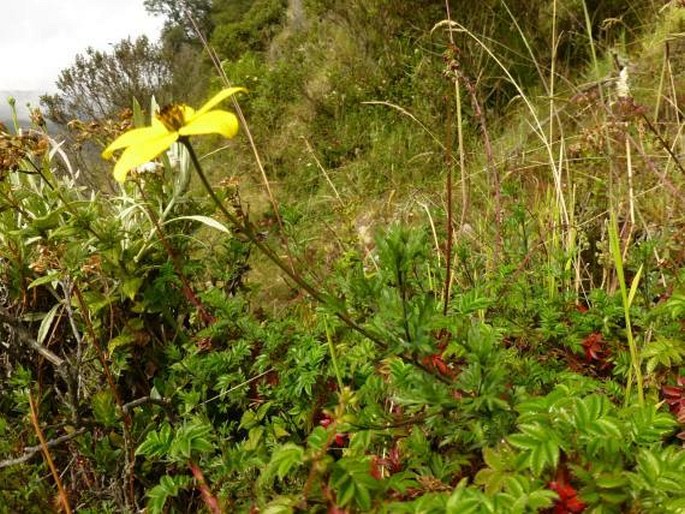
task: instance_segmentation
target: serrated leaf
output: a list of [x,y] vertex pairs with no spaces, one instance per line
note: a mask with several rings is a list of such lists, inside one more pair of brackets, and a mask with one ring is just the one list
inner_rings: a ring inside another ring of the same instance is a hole
[[658,460],[651,451],[645,450],[641,452],[638,458],[639,471],[647,480],[650,485],[654,485],[661,472],[661,467]]
[[352,434],[349,445],[349,450],[356,455],[360,455],[364,453],[369,447],[371,443],[372,437],[372,430],[360,430]]
[[275,472],[279,479],[282,479],[294,468],[303,464],[305,449],[292,443],[286,443],[277,449],[272,456],[269,466],[270,472],[276,471]]
[[538,445],[537,440],[529,436],[529,435],[517,433],[518,434],[513,434],[507,437],[507,441],[512,445],[517,448],[523,450],[530,450],[535,449]]
[[112,427],[117,425],[117,414],[115,402],[112,394],[110,390],[103,390],[92,396],[91,405],[93,415],[97,421],[107,427]]
[[243,412],[239,425],[239,428],[244,429],[249,429],[253,427],[257,422],[256,416],[253,410],[247,410]]
[[483,512],[490,512],[484,508],[485,506],[479,497],[478,493],[467,487],[468,479],[464,478],[459,483],[448,499],[445,510],[446,514],[479,514]]
[[370,468],[368,459],[356,459],[344,457],[335,463],[330,480],[331,487],[336,491],[337,500],[339,505],[344,507],[354,501],[362,511],[366,512],[370,510],[371,506],[371,490],[379,487],[380,483],[369,474]]
[[164,512],[164,507],[168,498],[177,496],[181,489],[186,488],[190,482],[190,478],[186,476],[173,477],[166,475],[160,479],[160,483],[156,486],[149,490],[147,494],[148,498],[147,509],[150,514],[160,514]]
[[315,452],[319,451],[324,448],[328,440],[328,434],[325,428],[317,425],[310,434],[307,439],[309,449]]
[[212,430],[211,425],[198,420],[195,420],[183,425],[176,431],[173,441],[169,449],[169,455],[173,458],[181,460],[187,460],[191,458],[193,452],[200,453],[210,452],[214,448],[209,439],[209,435]]
[[171,427],[167,424],[164,424],[159,431],[150,431],[141,445],[136,449],[136,455],[142,455],[160,457],[167,455],[169,451],[173,438]]
[[614,475],[608,475],[604,474],[595,478],[595,484],[599,487],[605,489],[609,489],[622,488],[628,484],[628,480],[626,477]]
[[296,498],[282,496],[274,499],[265,506],[261,511],[264,514],[291,514],[295,512],[294,509],[300,500]]
[[138,291],[143,283],[143,279],[139,277],[130,277],[123,282],[121,286],[121,290],[124,295],[132,301],[133,301]]
[[272,426],[272,432],[274,436],[276,439],[280,439],[284,437],[286,437],[291,434],[284,428],[284,427],[281,423],[277,423],[275,422]]
[[135,341],[135,335],[125,332],[110,340],[107,344],[108,352],[113,355],[118,349],[127,345]]
[[249,430],[248,434],[248,438],[243,447],[247,450],[253,450],[257,449],[259,445],[265,430],[264,426],[255,426]]

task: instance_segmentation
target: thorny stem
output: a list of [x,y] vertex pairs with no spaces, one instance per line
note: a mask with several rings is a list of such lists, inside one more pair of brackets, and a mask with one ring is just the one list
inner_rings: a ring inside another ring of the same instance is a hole
[[[357,323],[339,306],[329,296],[313,287],[309,282],[280,258],[260,237],[251,222],[246,218],[241,218],[227,209],[214,191],[203,171],[196,154],[188,138],[182,137],[177,141],[184,145],[188,151],[190,158],[205,189],[212,200],[219,210],[237,230],[241,232],[253,244],[288,277],[319,303],[332,309],[336,317],[349,327],[370,340],[382,348],[387,348],[388,344],[383,340]],[[434,373],[414,356],[403,354],[401,357],[411,362],[420,369],[444,383],[451,384],[450,380],[438,374]]]

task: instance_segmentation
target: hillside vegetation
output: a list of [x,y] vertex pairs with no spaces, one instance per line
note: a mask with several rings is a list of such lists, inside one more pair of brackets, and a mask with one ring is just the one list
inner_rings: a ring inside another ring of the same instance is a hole
[[[122,41],[111,54],[86,53],[59,77],[59,93],[43,98],[45,113],[32,112],[32,130],[0,126],[0,512],[423,513],[685,513],[685,141],[682,105],[685,101],[685,9],[681,2],[575,0],[564,2],[482,0],[397,2],[385,0],[146,0],[147,9],[167,17],[162,41]],[[50,136],[44,119],[60,124],[67,135]]]

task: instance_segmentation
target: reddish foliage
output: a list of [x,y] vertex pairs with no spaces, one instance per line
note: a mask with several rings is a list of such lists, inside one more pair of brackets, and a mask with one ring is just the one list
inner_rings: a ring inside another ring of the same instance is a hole
[[[349,435],[345,433],[336,433],[334,437],[334,441],[337,446],[341,447],[346,445],[349,439]],[[329,427],[333,421],[331,417],[325,414],[319,422],[319,425],[325,428]]]
[[[677,385],[666,385],[661,388],[662,397],[669,406],[671,412],[676,416],[677,420],[681,425],[685,425],[685,376],[677,377]],[[678,434],[678,438],[685,440],[685,429]]]
[[425,357],[420,361],[428,368],[436,370],[440,374],[450,378],[454,376],[454,372],[450,369],[448,365],[444,360],[441,353],[437,353]]
[[384,475],[383,469],[387,470],[390,475],[397,473],[403,469],[399,448],[396,443],[388,453],[386,457],[382,458],[377,456],[374,456],[371,462],[371,475],[378,480],[382,479]]
[[611,352],[601,333],[593,332],[584,339],[582,343],[584,350],[586,363],[590,364],[603,371],[612,366],[608,359],[610,358]]
[[570,484],[559,481],[553,481],[549,484],[549,488],[554,491],[559,495],[559,499],[555,503],[553,512],[556,514],[573,514],[583,512],[587,505],[578,497],[577,492]]

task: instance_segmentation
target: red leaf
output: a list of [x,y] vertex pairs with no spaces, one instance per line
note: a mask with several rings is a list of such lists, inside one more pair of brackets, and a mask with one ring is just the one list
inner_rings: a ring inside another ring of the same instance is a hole
[[567,510],[572,513],[579,513],[583,512],[586,507],[585,503],[577,497],[573,497],[566,501],[565,505]]

